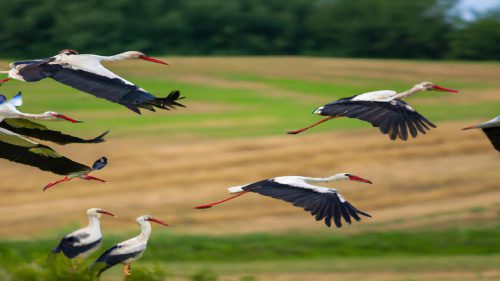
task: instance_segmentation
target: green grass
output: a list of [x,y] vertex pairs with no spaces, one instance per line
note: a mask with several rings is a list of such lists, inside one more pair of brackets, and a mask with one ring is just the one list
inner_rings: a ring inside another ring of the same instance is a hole
[[[216,236],[198,235],[182,235],[166,231],[153,233],[147,251],[134,268],[139,266],[138,275],[160,266],[171,276],[191,277],[208,269],[216,274],[273,273],[375,271],[392,271],[397,272],[446,270],[451,271],[492,269],[497,265],[500,260],[500,224],[487,227],[457,228],[438,230],[415,230],[376,232],[347,235],[334,231],[315,234],[296,233],[282,234],[245,234]],[[49,262],[47,267],[48,253],[61,235],[50,238],[29,241],[19,240],[0,241],[0,272],[26,278],[18,280],[52,280],[50,279],[32,279],[25,276],[47,276],[55,275],[66,276],[75,272],[66,270],[69,265],[60,256],[55,263]],[[106,235],[101,251],[115,243],[130,236]],[[94,256],[79,266],[82,270],[88,267]],[[115,276],[121,271],[119,266],[111,271],[110,275]],[[166,274],[161,270],[157,271],[149,280],[153,280],[157,274]]]

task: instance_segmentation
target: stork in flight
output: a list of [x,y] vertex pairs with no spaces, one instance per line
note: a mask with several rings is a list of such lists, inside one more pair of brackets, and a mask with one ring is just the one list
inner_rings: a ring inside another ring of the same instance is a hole
[[7,101],[5,96],[0,95],[0,127],[17,134],[42,140],[54,142],[61,145],[72,143],[100,143],[105,141],[104,138],[110,131],[106,131],[93,139],[84,139],[65,134],[58,131],[50,130],[45,126],[28,120],[26,119],[45,120],[52,121],[65,120],[74,123],[79,123],[82,121],[77,121],[64,115],[50,111],[39,114],[33,114],[20,112],[17,108],[23,104],[22,99],[22,94],[19,93],[11,99]]
[[87,212],[89,223],[87,227],[79,229],[63,237],[59,244],[50,252],[54,254],[63,253],[68,259],[81,258],[85,258],[97,250],[101,244],[102,236],[100,226],[100,218],[102,214],[108,215],[114,217],[115,215],[103,209],[97,208],[90,208]]
[[295,206],[303,208],[314,216],[317,221],[324,219],[325,224],[330,228],[332,219],[337,227],[342,227],[341,217],[349,224],[352,222],[351,217],[357,221],[361,220],[360,215],[370,217],[370,215],[357,209],[348,202],[337,190],[325,187],[317,186],[310,183],[322,183],[339,180],[349,180],[362,182],[371,184],[372,182],[366,179],[347,173],[341,173],[325,178],[315,178],[299,176],[285,176],[272,178],[245,185],[227,188],[230,193],[236,193],[236,195],[216,202],[195,207],[197,209],[205,209],[222,203],[247,193],[248,192],[253,192],[291,203]]
[[498,116],[493,119],[483,123],[466,127],[462,130],[476,129],[477,128],[482,129],[482,130],[486,135],[492,144],[495,149],[500,152],[500,116]]
[[409,105],[402,99],[424,91],[442,91],[456,93],[457,90],[448,89],[434,84],[430,82],[421,82],[410,89],[401,93],[389,90],[375,91],[340,99],[336,101],[317,108],[313,113],[327,117],[307,127],[301,129],[290,131],[287,134],[297,134],[331,119],[341,117],[356,118],[371,123],[374,127],[378,127],[383,134],[388,134],[391,140],[398,138],[405,141],[408,139],[408,133],[415,138],[420,131],[423,134],[432,127],[437,127]]
[[106,251],[95,261],[91,267],[91,270],[97,271],[97,276],[99,276],[108,269],[120,263],[124,265],[124,274],[127,276],[131,274],[131,264],[142,256],[146,249],[149,237],[151,233],[151,226],[150,222],[154,222],[168,227],[168,224],[161,220],[152,217],[148,215],[144,215],[137,218],[136,221],[141,227],[141,233],[137,236],[113,246]]
[[[140,114],[140,107],[155,112],[155,107],[162,109],[170,109],[178,106],[185,107],[176,101],[182,99],[179,91],[172,91],[166,98],[157,98],[145,90],[126,80],[112,72],[103,66],[100,62],[108,62],[132,59],[141,59],[147,61],[166,65],[168,63],[155,58],[149,57],[138,51],[129,51],[111,56],[102,56],[90,54],[80,54],[74,50],[66,49],[59,52],[59,54],[48,58],[15,62],[10,64],[10,70],[1,73],[8,73],[9,77],[20,81],[33,82],[49,77],[59,82],[79,90],[124,106],[137,113]],[[4,83],[10,79],[4,79]]]

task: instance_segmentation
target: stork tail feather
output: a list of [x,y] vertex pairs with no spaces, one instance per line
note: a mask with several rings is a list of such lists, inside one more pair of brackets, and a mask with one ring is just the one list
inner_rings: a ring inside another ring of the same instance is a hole
[[150,103],[148,104],[159,108],[168,110],[171,109],[175,108],[177,106],[182,107],[186,107],[186,106],[176,101],[180,100],[185,98],[180,96],[180,91],[176,90],[170,93],[167,97],[163,98],[156,98],[152,101],[148,102]]

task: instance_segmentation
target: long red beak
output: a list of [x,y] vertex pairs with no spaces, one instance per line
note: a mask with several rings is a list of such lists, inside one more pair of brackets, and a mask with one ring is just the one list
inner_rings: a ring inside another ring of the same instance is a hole
[[457,90],[445,88],[437,85],[434,85],[432,86],[433,90],[448,92],[456,93],[460,92]]
[[11,80],[11,78],[4,78],[6,79],[1,79],[0,81],[0,85],[3,83],[7,82]]
[[60,114],[52,114],[53,117],[54,115],[54,117],[66,120],[72,123],[82,123],[82,121],[75,120],[64,115]]
[[138,59],[142,59],[143,60],[152,62],[166,65],[169,65],[169,63],[165,61],[151,57],[146,56],[142,55],[138,57],[140,58]]
[[472,125],[467,127],[466,127],[461,130],[465,130],[474,129],[479,128],[477,126],[479,125]]
[[167,223],[161,220],[154,218],[149,218],[148,221],[156,222],[157,223],[165,226],[169,226]]
[[349,176],[349,180],[362,182],[371,184],[373,183],[369,180],[353,175],[349,175],[348,178]]
[[98,210],[100,211],[96,211],[99,213],[108,215],[114,217],[115,217],[117,216],[105,210]]

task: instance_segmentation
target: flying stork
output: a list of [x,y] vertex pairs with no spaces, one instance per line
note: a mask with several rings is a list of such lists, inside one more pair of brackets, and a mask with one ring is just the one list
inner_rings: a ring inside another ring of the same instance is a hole
[[285,176],[272,178],[245,185],[227,188],[230,193],[236,193],[236,195],[216,202],[195,207],[197,209],[205,209],[232,199],[242,195],[248,192],[253,192],[291,203],[295,206],[303,208],[314,216],[317,221],[324,219],[325,224],[330,228],[331,225],[332,218],[337,228],[342,226],[341,217],[349,224],[352,222],[351,217],[357,221],[361,220],[360,215],[370,217],[370,215],[357,209],[348,202],[337,190],[325,187],[317,186],[310,183],[321,183],[339,180],[349,180],[362,182],[371,184],[372,182],[366,179],[347,173],[341,173],[325,178],[315,178],[299,176]]
[[87,210],[87,214],[89,222],[88,226],[77,230],[63,237],[59,244],[50,252],[54,254],[63,253],[68,259],[81,258],[85,258],[97,250],[101,243],[102,236],[100,226],[100,218],[102,214],[108,215],[114,217],[115,215],[103,209],[97,208],[92,208]]
[[390,90],[375,91],[349,97],[343,98],[315,109],[313,113],[327,117],[307,127],[297,130],[289,131],[288,134],[297,134],[331,119],[341,117],[356,118],[371,123],[374,127],[378,127],[383,134],[388,134],[391,140],[398,138],[405,141],[408,139],[408,130],[412,137],[416,137],[419,132],[425,134],[428,129],[437,127],[402,100],[405,98],[423,91],[440,91],[456,93],[457,90],[448,89],[434,84],[430,82],[421,82],[410,89],[401,93]]
[[149,237],[151,233],[151,226],[150,222],[154,222],[168,227],[168,224],[161,220],[154,218],[149,215],[144,215],[137,218],[136,221],[141,227],[141,232],[138,236],[117,244],[113,246],[106,251],[95,261],[91,267],[91,270],[97,271],[97,276],[99,276],[108,269],[120,263],[124,265],[124,274],[128,277],[131,273],[131,263],[139,259],[143,254],[146,249]]
[[19,93],[11,99],[7,101],[5,96],[0,95],[0,128],[3,128],[11,132],[29,137],[40,139],[40,140],[51,141],[61,145],[72,143],[100,143],[106,141],[102,138],[110,132],[106,131],[100,135],[92,139],[84,139],[61,133],[58,131],[50,130],[45,126],[25,119],[45,120],[52,121],[65,120],[74,123],[79,123],[82,121],[77,121],[64,115],[50,111],[39,114],[33,114],[20,112],[17,108],[23,104],[22,99],[22,93]]
[[489,139],[495,149],[500,152],[500,116],[498,116],[493,119],[483,123],[476,125],[469,126],[463,129],[464,130],[479,128],[484,132]]
[[66,49],[61,51],[56,55],[48,58],[15,62],[10,64],[10,70],[1,73],[8,73],[9,77],[20,81],[33,82],[49,77],[59,82],[95,96],[122,105],[141,115],[140,107],[155,112],[155,107],[167,110],[176,106],[185,107],[176,101],[182,99],[179,91],[172,91],[166,98],[157,98],[145,90],[126,80],[112,72],[103,66],[100,62],[108,62],[132,59],[140,59],[151,62],[168,65],[167,62],[147,56],[141,52],[135,51],[129,51],[111,56],[102,56],[90,54],[80,54],[74,50]]

